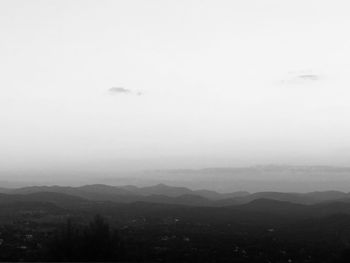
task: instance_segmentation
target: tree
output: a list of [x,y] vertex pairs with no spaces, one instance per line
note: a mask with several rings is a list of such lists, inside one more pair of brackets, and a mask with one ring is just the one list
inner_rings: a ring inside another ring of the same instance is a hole
[[98,215],[87,225],[82,227],[75,224],[70,220],[67,221],[64,227],[55,232],[49,244],[48,255],[48,259],[54,261],[117,261],[119,257],[121,245],[118,233],[116,230],[112,230],[103,217]]

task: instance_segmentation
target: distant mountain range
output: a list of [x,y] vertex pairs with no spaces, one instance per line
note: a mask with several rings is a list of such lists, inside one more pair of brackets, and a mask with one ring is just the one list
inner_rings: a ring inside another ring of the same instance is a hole
[[[155,185],[160,183],[179,187],[183,186],[192,189],[208,189],[223,193],[229,193],[237,191],[247,191],[253,193],[266,191],[289,192],[305,192],[334,190],[339,191],[346,192],[350,191],[350,167],[324,166],[273,165],[256,165],[258,166],[236,167],[223,167],[199,169],[180,169],[148,170],[122,171],[111,171],[102,175],[97,172],[84,172],[74,173],[67,171],[60,172],[54,171],[47,171],[45,174],[37,175],[13,173],[6,171],[0,171],[1,178],[0,182],[0,186],[6,188],[15,188],[24,187],[30,185],[66,185],[77,186],[85,184],[125,185],[127,190],[141,192],[147,192],[147,189],[139,190],[132,185],[143,186]],[[214,195],[210,198],[215,198],[216,194],[211,192]]]
[[61,186],[33,186],[13,189],[5,188],[0,188],[0,193],[9,195],[18,196],[28,195],[32,197],[39,193],[49,195],[51,199],[57,194],[61,194],[73,197],[80,198],[92,201],[109,201],[117,203],[127,203],[140,202],[157,203],[172,204],[194,206],[211,206],[215,207],[247,204],[255,200],[264,199],[287,202],[297,204],[310,205],[322,203],[338,201],[343,202],[350,202],[350,194],[338,191],[324,191],[305,193],[260,192],[251,194],[247,192],[220,193],[209,190],[194,190],[184,187],[177,187],[161,184],[145,187],[139,187],[131,185],[121,186],[113,186],[101,184],[94,184],[77,187]]
[[339,191],[348,192],[350,188],[350,167],[322,166],[265,165],[264,165],[241,167],[225,167],[198,169],[151,170],[120,173],[114,174],[110,176],[96,178],[88,184],[97,183],[112,185],[139,185],[143,186],[161,183],[169,185],[185,186],[194,189],[209,189],[221,192],[245,191],[252,192],[272,191],[285,192],[299,192],[326,191],[330,189]]
[[[321,218],[338,214],[345,214],[350,216],[350,203],[348,199],[344,199],[336,200],[309,205],[277,200],[277,195],[270,195],[274,200],[260,197],[263,195],[258,195],[259,198],[242,204],[228,204],[229,202],[221,203],[213,200],[211,201],[202,197],[190,195],[182,195],[175,197],[169,197],[161,195],[151,195],[139,200],[131,198],[126,202],[114,202],[121,197],[113,199],[110,195],[106,195],[110,200],[100,201],[101,195],[98,200],[90,198],[83,198],[65,193],[51,192],[34,192],[34,188],[27,188],[25,189],[18,189],[14,192],[5,194],[0,194],[0,220],[4,220],[4,218],[16,218],[16,215],[30,213],[33,215],[38,214],[56,215],[83,214],[101,214],[124,219],[141,218],[145,217],[152,218],[186,218],[193,221],[228,223],[236,222],[253,224],[282,222],[286,223],[311,218]],[[82,189],[96,189],[95,186],[89,186]],[[47,187],[50,189],[61,189],[58,187]],[[103,186],[96,186],[99,190]],[[320,197],[320,192],[315,194]],[[92,197],[97,197],[93,193]],[[84,195],[88,195],[85,191]]]
[[[340,192],[315,192],[303,194],[293,193],[264,192],[251,194],[243,192],[228,194],[223,194],[205,190],[195,191],[181,187],[174,187],[162,184],[149,187],[123,186],[119,187],[99,184],[76,187],[50,186],[40,186],[11,189],[1,189],[0,198],[0,221],[2,233],[15,234],[21,244],[29,233],[30,237],[40,238],[50,236],[58,230],[71,234],[71,225],[91,226],[91,219],[98,215],[102,216],[117,232],[124,240],[132,240],[130,254],[138,252],[139,244],[151,246],[145,248],[147,252],[160,245],[167,248],[180,247],[180,255],[185,247],[193,251],[193,247],[202,247],[199,254],[211,249],[214,243],[218,244],[210,261],[225,253],[216,253],[223,243],[227,248],[227,255],[231,255],[234,249],[242,247],[245,251],[257,251],[250,260],[234,260],[234,262],[264,262],[264,260],[254,260],[256,255],[261,255],[263,248],[273,253],[278,252],[278,256],[287,254],[286,260],[278,260],[270,262],[288,262],[289,256],[293,255],[293,262],[348,262],[331,260],[323,261],[321,257],[310,261],[310,251],[314,251],[313,258],[323,252],[322,257],[339,254],[338,248],[348,247],[350,232],[350,203],[349,194]],[[306,260],[299,261],[297,256],[304,251]],[[14,226],[20,227],[21,232],[14,232]],[[199,261],[196,255],[194,262],[208,262],[204,259]],[[158,261],[158,253],[157,258],[146,262]],[[232,262],[230,257],[230,261],[224,260],[218,262]],[[5,242],[13,239],[3,238]],[[246,259],[247,252],[242,256]]]
[[[131,255],[142,244],[151,244],[146,250],[151,252],[154,247],[180,247],[180,255],[184,248],[202,247],[208,243],[199,253],[205,253],[205,249],[212,249],[212,245],[217,242],[214,259],[226,253],[216,253],[222,244],[227,245],[227,255],[231,255],[234,249],[241,247],[250,254],[257,250],[258,255],[265,249],[284,256],[286,260],[278,260],[270,262],[287,262],[292,254],[294,262],[322,262],[322,257],[339,253],[338,248],[348,247],[350,232],[350,193],[334,191],[324,191],[305,193],[264,192],[252,193],[244,192],[220,193],[209,190],[192,190],[188,188],[161,184],[144,187],[139,187],[132,185],[115,186],[100,184],[94,184],[77,187],[59,186],[35,186],[12,189],[0,187],[0,224],[9,228],[9,233],[13,233],[13,226],[17,225],[21,227],[21,233],[32,233],[40,237],[45,233],[53,233],[54,227],[68,227],[72,223],[88,226],[94,216],[100,215],[107,220],[109,224],[117,229],[123,240],[135,240],[135,246],[126,246],[131,248]],[[321,252],[325,252],[320,258],[310,261],[310,251],[314,251],[313,258]],[[297,258],[302,252],[306,260],[301,261]],[[262,262],[248,259],[238,262]],[[23,234],[16,233],[21,243]],[[349,262],[329,260],[324,262]]]

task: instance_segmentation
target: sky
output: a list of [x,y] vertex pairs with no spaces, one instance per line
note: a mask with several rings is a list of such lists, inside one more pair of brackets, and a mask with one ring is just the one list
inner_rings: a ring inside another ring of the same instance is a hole
[[94,171],[126,169],[193,168],[228,166],[241,166],[267,163],[348,165],[350,160],[350,33],[349,1],[331,0],[172,0],[30,0],[0,0],[0,166],[2,171],[56,170],[82,169]]

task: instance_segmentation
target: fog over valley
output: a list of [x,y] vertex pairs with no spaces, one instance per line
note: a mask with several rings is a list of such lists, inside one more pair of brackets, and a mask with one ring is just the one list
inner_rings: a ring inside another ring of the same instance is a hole
[[173,186],[181,186],[188,187],[192,189],[205,189],[214,190],[220,192],[245,191],[253,192],[268,191],[291,192],[305,192],[335,190],[348,192],[350,188],[350,167],[320,166],[302,166],[280,165],[261,165],[255,166],[228,168],[182,169],[160,170],[119,171],[115,172],[98,173],[94,171],[75,170],[71,171],[64,170],[58,171],[37,171],[24,176],[25,171],[19,172],[5,172],[0,183],[2,187],[21,187],[31,185],[48,185],[79,186],[89,184],[105,184],[119,186],[125,185],[146,186],[154,185],[162,183]]

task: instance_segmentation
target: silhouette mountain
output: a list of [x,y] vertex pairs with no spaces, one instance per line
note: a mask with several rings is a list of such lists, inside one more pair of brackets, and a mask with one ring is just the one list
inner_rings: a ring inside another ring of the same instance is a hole
[[350,194],[337,191],[322,191],[306,193],[261,192],[250,194],[246,192],[220,193],[209,190],[194,190],[184,187],[177,187],[161,184],[145,187],[139,187],[130,185],[124,186],[112,186],[101,184],[95,184],[93,185],[86,185],[78,187],[62,186],[35,186],[12,189],[3,188],[1,193],[16,194],[53,193],[69,195],[73,197],[78,197],[94,201],[111,201],[121,203],[128,203],[141,201],[146,202],[187,205],[194,206],[226,206],[246,204],[259,199],[266,199],[308,205],[335,201],[350,202]]

